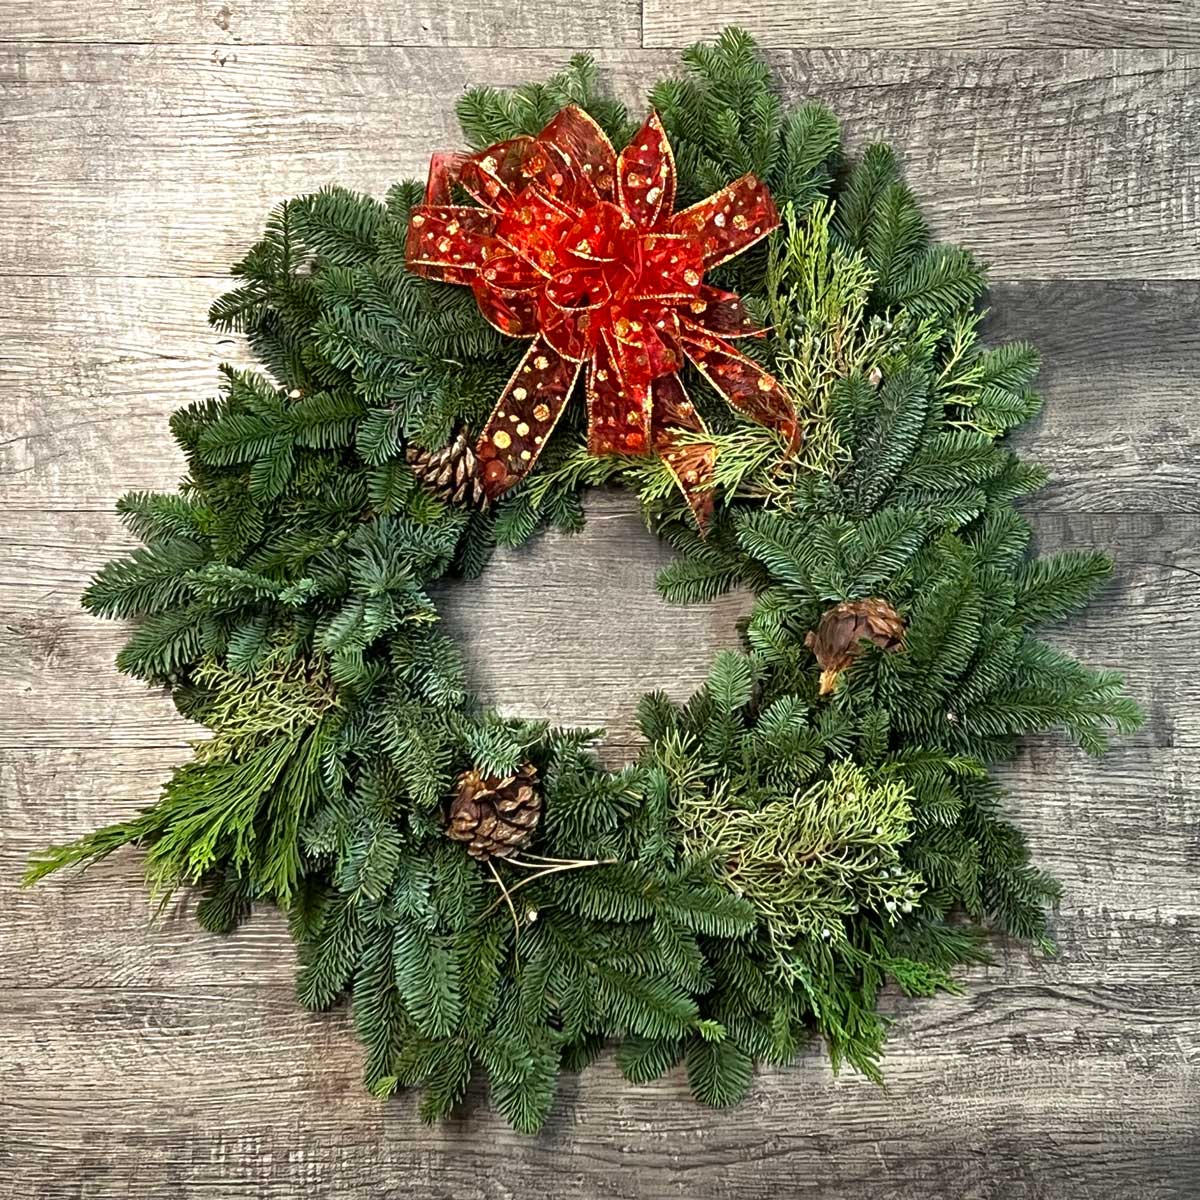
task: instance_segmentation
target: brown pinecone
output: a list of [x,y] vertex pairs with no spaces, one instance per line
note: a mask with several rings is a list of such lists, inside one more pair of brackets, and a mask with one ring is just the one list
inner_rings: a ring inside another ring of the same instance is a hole
[[888,602],[880,598],[869,598],[839,604],[823,613],[816,629],[808,633],[805,643],[813,652],[821,667],[820,694],[827,695],[833,691],[839,674],[847,668],[857,656],[864,640],[890,653],[902,649],[905,629],[904,620]]
[[479,462],[464,431],[460,431],[446,447],[433,451],[410,445],[406,452],[406,459],[420,483],[430,494],[457,507],[487,509],[489,499],[484,489]]
[[530,764],[523,764],[514,775],[486,777],[472,768],[458,777],[456,795],[451,805],[447,833],[451,839],[468,843],[468,853],[480,861],[510,856],[529,840],[540,819],[541,798],[537,788],[536,769]]

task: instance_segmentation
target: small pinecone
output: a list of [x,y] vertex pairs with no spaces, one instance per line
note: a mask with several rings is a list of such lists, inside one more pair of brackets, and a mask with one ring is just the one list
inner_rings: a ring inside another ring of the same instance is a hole
[[486,777],[472,768],[458,777],[456,795],[451,805],[447,834],[451,839],[468,843],[468,853],[480,861],[510,856],[529,840],[539,821],[542,804],[537,788],[536,769],[530,764],[523,764],[514,775]]
[[834,690],[839,674],[849,667],[860,651],[862,642],[867,641],[890,653],[902,649],[905,629],[904,620],[888,602],[879,597],[840,603],[823,614],[816,629],[808,633],[805,643],[813,652],[821,667],[820,694],[827,695]]
[[436,451],[430,451],[411,445],[406,452],[406,459],[423,488],[437,498],[458,507],[486,509],[490,501],[485,491],[477,457],[465,433],[461,430],[448,445]]

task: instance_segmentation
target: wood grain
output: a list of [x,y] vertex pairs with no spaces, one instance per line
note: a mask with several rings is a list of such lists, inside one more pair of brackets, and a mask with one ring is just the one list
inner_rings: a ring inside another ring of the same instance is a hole
[[[12,835],[0,858],[0,909],[10,914],[9,946],[0,949],[0,980],[18,986],[101,985],[109,973],[124,985],[172,987],[185,980],[207,988],[289,979],[293,960],[280,923],[266,916],[254,923],[252,941],[220,943],[189,931],[186,909],[152,926],[132,853],[82,878],[57,879],[34,893],[16,891],[15,875],[38,846],[127,816],[154,799],[158,785],[198,730],[178,716],[166,697],[116,675],[109,666],[123,635],[120,626],[92,619],[77,608],[76,597],[89,572],[128,543],[109,514],[76,512],[26,516],[27,542],[14,550],[0,659],[26,665],[22,675],[12,673],[17,709],[0,712],[0,823]],[[1097,766],[1059,739],[1037,739],[1007,771],[1012,811],[1038,850],[1039,861],[1062,878],[1067,889],[1062,937],[1070,978],[1144,979],[1180,970],[1179,954],[1200,955],[1200,892],[1185,885],[1195,862],[1200,806],[1188,784],[1200,768],[1200,714],[1188,704],[1194,667],[1187,655],[1152,656],[1158,632],[1173,615],[1200,610],[1199,516],[1045,513],[1034,518],[1041,550],[1104,546],[1118,558],[1118,576],[1082,618],[1054,634],[1055,640],[1094,663],[1123,671],[1150,709],[1148,726]],[[466,649],[473,686],[503,711],[610,729],[608,760],[624,761],[636,746],[633,711],[639,691],[663,685],[680,700],[701,682],[716,648],[737,644],[736,621],[747,607],[740,595],[688,610],[667,606],[653,592],[654,575],[670,556],[642,530],[629,498],[604,492],[589,498],[589,525],[575,538],[550,533],[529,547],[499,554],[483,580],[445,589],[440,597],[448,625]],[[537,672],[507,670],[507,631],[519,624],[540,651]],[[100,915],[111,936],[81,952],[73,932],[88,914]],[[615,611],[622,613],[620,642],[609,637]],[[279,952],[267,960],[253,957],[266,945]],[[1122,949],[1132,941],[1139,953],[1128,963]],[[1130,858],[1122,850],[1135,839],[1140,851]],[[37,968],[27,966],[31,945],[37,949]],[[64,689],[74,702],[63,712]]]
[[84,6],[69,0],[7,0],[0,21],[0,41],[98,42],[202,45],[219,56],[233,54],[241,43],[326,46],[353,45],[556,47],[639,46],[641,35],[641,6],[638,0],[574,0],[549,12],[544,4],[505,4],[490,0],[459,0],[444,4],[421,3],[417,0],[256,0],[252,5],[234,0],[93,0]]
[[[624,1084],[609,1057],[564,1084],[547,1129],[535,1139],[506,1130],[476,1090],[464,1117],[430,1130],[416,1124],[412,1096],[380,1106],[357,1086],[359,1053],[344,1018],[298,1014],[290,996],[274,988],[197,997],[196,993],[56,990],[15,992],[0,1038],[0,1104],[9,1155],[38,1174],[40,1198],[75,1197],[82,1177],[90,1195],[209,1197],[293,1200],[298,1184],[319,1197],[418,1196],[492,1199],[528,1195],[532,1180],[549,1180],[550,1195],[751,1200],[784,1195],[857,1198],[867,1193],[960,1199],[1112,1195],[1112,1179],[1137,1178],[1139,1200],[1183,1198],[1195,1163],[1188,1054],[1194,1049],[1189,990],[981,984],[969,997],[917,1004],[891,999],[905,1033],[890,1061],[887,1092],[850,1075],[835,1079],[815,1052],[788,1069],[760,1073],[748,1101],[733,1116],[701,1110],[688,1101],[681,1071],[645,1088]],[[66,1089],[89,1109],[91,1122],[61,1127],[61,1098]],[[1030,1106],[1053,1114],[1054,1138],[1030,1123]],[[1097,1140],[1095,1130],[1119,1128],[1124,1136]],[[164,1076],[171,1079],[170,1103],[164,1103]],[[20,1066],[37,1058],[36,1076]]]
[[[631,499],[616,492],[590,496],[588,526],[576,537],[550,532],[522,549],[498,552],[483,579],[442,587],[437,592],[447,626],[464,645],[472,683],[484,700],[508,711],[584,727],[607,726],[618,744],[629,745],[638,694],[661,686],[682,700],[703,680],[715,650],[737,643],[736,623],[748,604],[739,593],[693,609],[667,605],[654,591],[654,575],[670,560],[669,551],[642,529]],[[0,709],[0,748],[76,748],[82,746],[181,745],[194,731],[160,695],[136,681],[118,676],[109,666],[125,635],[120,625],[94,619],[78,608],[78,596],[93,571],[132,543],[109,513],[20,513],[25,538],[9,542],[0,651],[16,703]],[[1135,694],[1164,702],[1150,735],[1166,744],[1197,728],[1197,717],[1183,701],[1192,696],[1192,666],[1183,649],[1190,634],[1180,619],[1200,610],[1200,516],[1140,514],[1043,514],[1034,521],[1039,550],[1098,547],[1116,555],[1118,576],[1082,616],[1051,636],[1093,664],[1125,670]],[[519,626],[540,650],[538,671],[513,671],[510,666],[510,630]],[[1165,627],[1177,629],[1174,654],[1157,648]],[[60,702],[64,690],[78,701],[65,709]],[[619,614],[619,638],[613,638],[615,614]]]
[[[0,340],[9,348],[0,363],[0,474],[9,503],[28,508],[110,509],[116,494],[126,490],[170,490],[179,478],[183,463],[169,436],[166,417],[185,402],[215,392],[219,362],[251,365],[237,339],[215,333],[204,323],[208,305],[228,284],[221,277],[103,279],[56,276],[7,279],[0,321]],[[1052,484],[1032,501],[1037,511],[1200,511],[1200,411],[1185,402],[1180,382],[1200,377],[1200,285],[1190,282],[1065,281],[996,283],[989,298],[993,313],[984,330],[989,341],[1029,340],[1043,351],[1045,412],[1016,439],[1020,450],[1052,471]]]
[[1096,3],[1092,0],[824,0],[802,5],[770,0],[644,0],[644,45],[681,47],[715,36],[729,23],[747,29],[763,47],[954,47],[958,48],[1135,47],[1194,48],[1200,46],[1200,9],[1180,0],[1138,0],[1116,4]]
[[[0,45],[0,83],[5,93],[0,145],[0,274],[97,276],[219,274],[257,237],[268,209],[279,200],[333,181],[379,195],[400,176],[424,177],[430,149],[458,144],[452,104],[465,88],[482,80],[500,85],[543,76],[562,65],[562,51],[243,46],[222,62],[202,47],[82,45],[66,53],[58,45]],[[969,245],[991,264],[996,279],[1083,278],[1200,278],[1196,169],[1200,108],[1195,55],[1170,51],[1051,52],[796,51],[769,55],[788,101],[822,97],[842,116],[851,150],[875,140],[893,140],[937,234]],[[598,55],[607,81],[638,109],[651,82],[679,68],[674,52],[620,51]]]
[[[563,1086],[548,1128],[535,1139],[507,1131],[477,1087],[461,1119],[429,1130],[416,1121],[415,1098],[373,1102],[359,1086],[360,1054],[345,1014],[305,1015],[293,998],[294,953],[278,914],[259,912],[231,939],[199,932],[192,898],[154,918],[134,851],[29,892],[16,885],[31,852],[147,805],[197,733],[167,697],[117,675],[120,626],[87,617],[77,594],[96,568],[131,544],[111,512],[121,491],[172,488],[183,465],[168,438],[167,415],[211,392],[220,360],[244,361],[240,343],[212,333],[203,313],[277,199],[335,180],[379,195],[398,176],[423,174],[429,150],[455,144],[453,100],[474,82],[512,83],[559,69],[569,50],[597,46],[604,79],[639,108],[648,84],[677,69],[677,54],[642,48],[642,5],[633,0],[7,0],[0,15],[0,1200],[1185,1200],[1200,1181],[1200,7],[1182,0],[645,0],[643,45],[693,42],[735,18],[778,48],[769,53],[789,101],[821,96],[845,119],[848,144],[894,139],[935,229],[989,259],[994,279],[990,339],[1029,338],[1045,353],[1045,410],[1017,445],[1055,476],[1027,506],[1041,550],[1095,545],[1110,550],[1118,570],[1099,600],[1080,618],[1050,635],[1094,664],[1125,671],[1148,724],[1097,764],[1058,738],[1033,739],[1003,771],[1010,810],[1066,896],[1054,918],[1054,959],[1003,942],[994,963],[968,973],[963,998],[887,997],[894,1019],[886,1093],[850,1074],[835,1078],[816,1049],[786,1071],[762,1071],[746,1104],[720,1115],[695,1107],[680,1071],[648,1089],[624,1084],[610,1057]],[[701,680],[717,647],[735,644],[743,595],[687,611],[665,606],[652,589],[667,555],[640,527],[627,499],[602,493],[589,502],[589,526],[497,557],[484,581],[439,593],[447,624],[466,646],[473,684],[502,709],[609,729],[610,762],[636,752],[632,706],[640,689],[663,685],[682,698]],[[518,624],[540,651],[537,672],[514,671],[506,649]]]
[[876,48],[1200,48],[1200,13],[1187,0],[1134,0],[1109,6],[1089,0],[866,0],[827,0],[801,7],[778,0],[644,0],[581,0],[549,12],[539,5],[503,5],[490,0],[457,0],[455,4],[433,5],[404,0],[304,0],[258,0],[253,6],[228,0],[95,0],[85,6],[66,0],[8,0],[0,27],[0,41],[24,41],[198,44],[226,50],[239,44],[460,46],[467,47],[627,46],[682,47],[716,36],[729,23],[744,27],[765,47]]
[[[1074,750],[1051,744],[1026,754],[1013,769],[1009,810],[1030,838],[1039,863],[1061,880],[1066,895],[1051,924],[1059,954],[1047,959],[1019,945],[998,945],[996,965],[963,978],[969,988],[980,978],[1040,985],[1108,985],[1147,988],[1178,983],[1200,970],[1200,897],[1182,885],[1195,870],[1197,809],[1185,783],[1200,767],[1195,748],[1130,746],[1114,752],[1100,772]],[[2,809],[7,836],[0,850],[0,901],[6,909],[6,936],[0,947],[0,989],[67,987],[79,988],[196,989],[207,995],[250,986],[293,987],[296,956],[280,915],[260,910],[235,937],[217,939],[194,924],[194,897],[180,896],[161,913],[145,893],[138,854],[130,850],[79,875],[70,872],[29,891],[16,885],[29,857],[54,839],[62,840],[132,814],[155,799],[160,780],[182,755],[134,747],[119,756],[146,764],[144,770],[115,794],[63,786],[70,769],[94,770],[97,781],[112,780],[112,750],[25,752],[32,761]],[[0,780],[12,780],[14,752],[0,753]],[[80,939],[81,929],[103,928],[104,937]]]

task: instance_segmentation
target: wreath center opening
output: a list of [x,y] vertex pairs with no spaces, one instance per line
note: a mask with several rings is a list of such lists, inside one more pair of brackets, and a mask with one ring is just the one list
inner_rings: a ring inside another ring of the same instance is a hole
[[496,553],[479,579],[454,581],[437,587],[435,597],[445,632],[453,637],[464,657],[467,685],[480,701],[507,716],[544,719],[566,727],[603,728],[606,735],[597,752],[608,767],[634,759],[642,740],[637,731],[637,705],[642,694],[657,689],[682,702],[702,685],[717,651],[742,648],[738,624],[750,610],[750,594],[740,590],[701,604],[669,604],[656,589],[656,576],[676,558],[670,546],[646,530],[635,497],[622,489],[592,489],[585,499],[586,525],[571,536],[551,529],[520,548]]

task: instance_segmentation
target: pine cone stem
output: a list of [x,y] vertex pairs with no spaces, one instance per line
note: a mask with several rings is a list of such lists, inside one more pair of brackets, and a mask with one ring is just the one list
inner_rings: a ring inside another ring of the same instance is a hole
[[535,854],[523,849],[518,852],[520,856],[514,855],[508,857],[507,861],[514,865],[536,868],[565,865],[580,866],[607,865],[618,860],[593,860],[569,859]]
[[[548,876],[566,871],[609,865],[616,865],[619,860],[615,859],[595,860],[546,860],[552,862],[557,862],[556,866],[545,867],[525,877],[510,887],[504,884],[493,862],[488,859],[487,863],[502,893],[484,913],[484,916],[490,915],[502,903],[506,903],[513,909],[511,898],[512,894],[524,887]],[[509,857],[504,860],[515,865],[531,865]]]
[[618,860],[614,859],[597,860],[570,859],[534,856],[522,851],[518,854],[509,855],[505,861],[512,865],[524,867],[545,874],[565,870],[615,864]]

